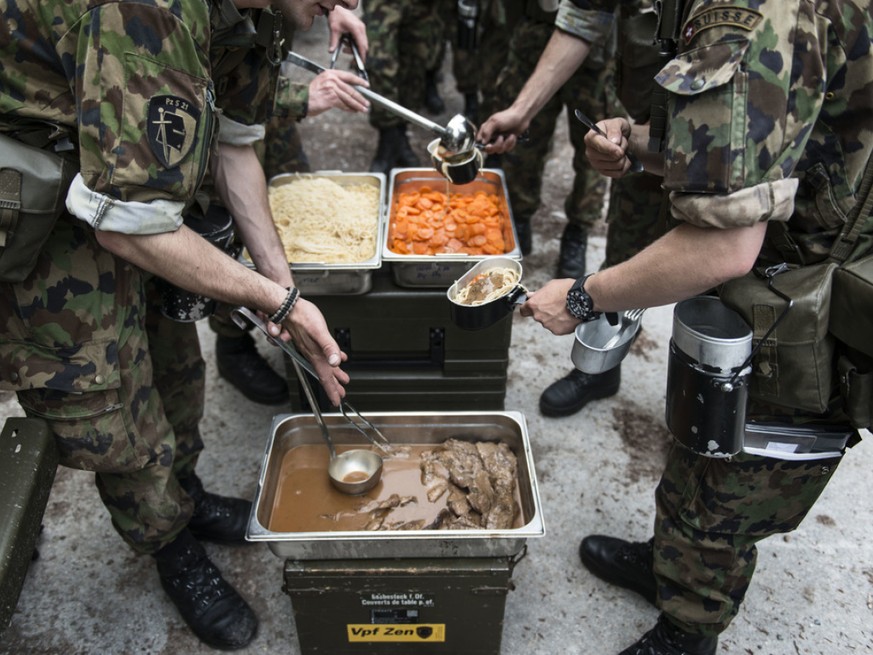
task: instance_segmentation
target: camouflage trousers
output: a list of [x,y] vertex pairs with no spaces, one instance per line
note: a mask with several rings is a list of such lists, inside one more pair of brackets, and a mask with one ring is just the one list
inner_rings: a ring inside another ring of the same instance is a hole
[[756,564],[756,543],[769,536],[794,530],[807,514],[831,478],[840,459],[794,462],[741,454],[729,460],[704,457],[675,444],[670,451],[666,467],[656,491],[656,512],[654,554],[654,570],[658,585],[658,606],[672,621],[687,632],[713,636],[723,632],[737,613],[750,583]]
[[[436,0],[436,14],[443,26],[443,36],[440,40],[438,48],[431,54],[432,58],[427,68],[430,72],[441,67],[450,44],[452,48],[452,74],[455,79],[455,85],[460,94],[475,93],[479,90],[479,73],[481,69],[482,57],[478,47],[474,50],[463,49],[458,47],[458,0]],[[479,1],[479,41],[482,37],[484,19],[482,15],[484,2]]]
[[0,284],[0,370],[14,372],[3,376],[2,389],[17,391],[19,402],[27,415],[44,418],[52,429],[62,465],[94,472],[96,484],[116,530],[134,550],[150,554],[174,538],[187,524],[194,506],[177,481],[192,473],[203,445],[198,428],[204,405],[204,367],[195,325],[172,322],[159,314],[156,291],[143,272],[101,248],[89,226],[67,215],[61,217],[28,280],[17,284]]
[[[574,149],[572,165],[575,175],[572,189],[564,204],[568,222],[588,230],[601,218],[608,180],[590,167],[584,153],[584,139],[587,129],[572,114],[577,107],[595,121],[605,118],[607,107],[606,86],[611,78],[611,64],[605,67],[581,66],[534,118],[529,127],[529,142],[518,146],[513,151],[503,154],[503,163],[513,215],[517,223],[527,223],[540,206],[543,174],[558,118],[566,107],[570,140]],[[554,29],[552,25],[523,18],[513,29],[506,65],[501,72],[498,84],[500,98],[508,105],[518,94],[524,84],[531,75]]]
[[632,257],[666,232],[668,224],[666,214],[666,195],[661,187],[662,177],[643,173],[627,175],[621,178],[611,180],[607,216],[607,235],[604,268],[618,264]]
[[[417,0],[368,0],[364,7],[368,38],[370,46],[367,58],[367,69],[370,79],[371,89],[389,99],[413,110],[419,109],[423,103],[425,90],[425,75],[443,38],[443,25],[436,13],[434,4]],[[370,112],[370,124],[380,129],[406,124],[403,119],[379,107],[373,106]]]

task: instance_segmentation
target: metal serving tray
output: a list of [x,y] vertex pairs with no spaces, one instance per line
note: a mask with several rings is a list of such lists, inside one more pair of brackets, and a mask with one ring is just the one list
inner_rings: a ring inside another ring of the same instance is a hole
[[384,212],[385,220],[382,241],[382,260],[391,264],[393,277],[398,285],[408,287],[422,287],[447,288],[477,262],[496,256],[508,257],[520,261],[522,257],[508,195],[504,172],[498,169],[481,169],[476,179],[467,185],[451,185],[451,194],[471,195],[480,191],[496,194],[503,210],[510,219],[504,229],[504,238],[509,247],[506,254],[477,256],[463,254],[427,255],[406,255],[393,252],[388,246],[388,226],[392,220],[396,195],[405,191],[415,191],[425,186],[445,193],[448,182],[434,169],[408,169],[395,169],[391,172],[388,202]]
[[376,245],[374,255],[365,261],[349,263],[307,263],[291,262],[290,267],[293,274],[295,283],[303,295],[356,295],[368,292],[372,286],[372,271],[381,267],[381,245],[383,241],[386,176],[380,173],[345,173],[334,171],[319,171],[312,173],[277,175],[270,179],[268,187],[273,188],[292,183],[295,179],[316,177],[328,179],[342,186],[371,185],[379,189],[379,214],[376,221]]
[[[274,417],[259,477],[259,481],[247,532],[247,541],[266,542],[276,556],[300,560],[453,557],[498,557],[515,555],[523,549],[527,539],[545,535],[539,495],[526,424],[523,414],[511,411],[490,413],[474,412],[424,412],[368,413],[367,417],[394,444],[439,444],[450,438],[506,442],[516,456],[518,464],[517,482],[519,490],[522,527],[504,530],[450,530],[274,532],[267,528],[276,496],[283,457],[293,447],[304,444],[324,443],[313,415],[285,414]],[[325,414],[324,419],[336,444],[361,444],[364,438],[339,414]]]

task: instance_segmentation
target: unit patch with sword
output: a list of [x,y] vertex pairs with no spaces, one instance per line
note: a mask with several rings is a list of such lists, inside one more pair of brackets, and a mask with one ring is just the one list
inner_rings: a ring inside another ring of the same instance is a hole
[[683,28],[682,33],[686,45],[690,43],[699,33],[707,29],[720,26],[729,26],[752,32],[762,19],[762,14],[746,7],[728,6],[720,6],[705,9],[690,17]]
[[168,168],[177,167],[192,148],[195,139],[197,123],[200,117],[200,110],[189,101],[177,96],[161,95],[150,98],[147,121],[147,131],[148,141],[152,151],[161,163]]

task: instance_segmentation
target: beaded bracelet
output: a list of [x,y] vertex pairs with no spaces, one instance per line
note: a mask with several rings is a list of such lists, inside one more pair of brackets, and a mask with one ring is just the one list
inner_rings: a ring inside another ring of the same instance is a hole
[[290,313],[294,307],[299,297],[299,289],[295,287],[288,287],[288,294],[282,304],[276,312],[269,317],[269,321],[275,324],[280,324]]

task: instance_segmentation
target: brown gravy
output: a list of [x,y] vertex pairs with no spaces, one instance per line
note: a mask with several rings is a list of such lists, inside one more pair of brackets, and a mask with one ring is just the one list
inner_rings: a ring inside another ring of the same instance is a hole
[[[447,505],[448,493],[433,502],[428,501],[425,486],[421,483],[420,453],[433,449],[434,445],[403,445],[401,454],[394,456],[384,456],[383,473],[379,484],[365,494],[354,496],[337,491],[330,483],[327,471],[330,455],[323,444],[305,444],[291,448],[283,455],[271,511],[266,527],[273,532],[305,532],[362,531],[371,519],[371,513],[360,509],[388,499],[393,493],[402,497],[414,496],[416,501],[391,509],[390,523],[422,520],[429,525]],[[520,510],[514,527],[521,527],[522,521]],[[520,507],[519,492],[516,484],[516,504]],[[352,448],[337,446],[337,453]]]

